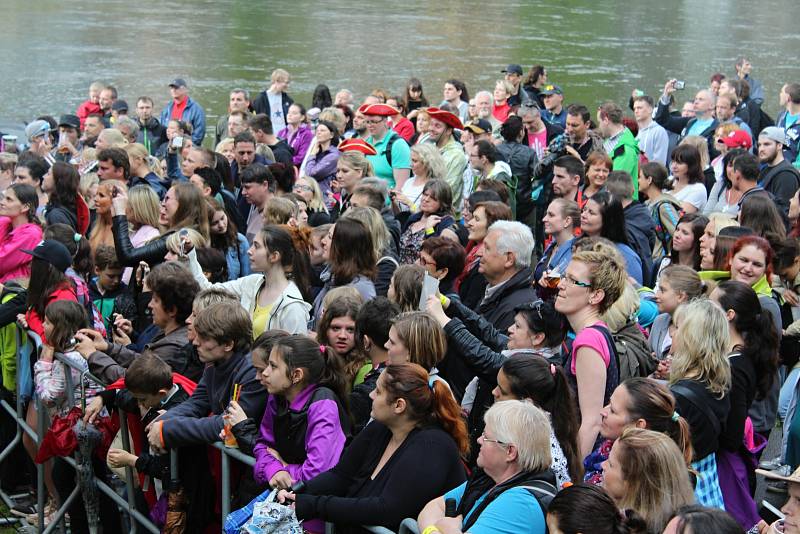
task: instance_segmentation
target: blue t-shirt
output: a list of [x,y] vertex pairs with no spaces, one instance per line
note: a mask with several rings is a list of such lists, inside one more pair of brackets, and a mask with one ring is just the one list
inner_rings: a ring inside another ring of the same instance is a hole
[[[470,534],[545,534],[546,530],[545,517],[536,497],[528,490],[524,488],[511,488],[500,495],[487,506],[469,529]],[[446,493],[444,499],[454,498],[458,504],[463,496],[466,486],[466,482]],[[485,494],[478,499],[470,512],[466,514],[464,520],[468,519],[473,510],[481,503],[485,496]]]
[[699,119],[695,121],[687,131],[686,135],[699,135],[712,125],[714,118],[702,120]]

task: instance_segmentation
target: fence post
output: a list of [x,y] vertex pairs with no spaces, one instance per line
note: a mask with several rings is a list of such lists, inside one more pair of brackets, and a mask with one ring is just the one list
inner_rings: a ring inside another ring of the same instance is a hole
[[[126,497],[130,511],[135,508],[135,498],[133,478],[135,476],[132,466],[125,466],[126,480]],[[120,424],[120,430],[123,447],[126,452],[131,452],[131,448],[129,432],[127,422],[127,416],[120,406],[118,413]],[[130,530],[131,534],[136,534],[138,527],[137,522],[131,513],[129,514],[130,524]]]

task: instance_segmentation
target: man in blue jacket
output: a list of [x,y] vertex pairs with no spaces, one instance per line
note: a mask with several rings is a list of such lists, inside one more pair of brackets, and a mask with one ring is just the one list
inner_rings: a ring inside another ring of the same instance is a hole
[[180,120],[192,124],[193,129],[192,138],[193,145],[200,146],[204,138],[206,131],[206,118],[204,109],[188,95],[189,91],[185,80],[180,78],[176,78],[169,85],[172,100],[163,108],[160,118],[161,125],[167,125],[170,120]]

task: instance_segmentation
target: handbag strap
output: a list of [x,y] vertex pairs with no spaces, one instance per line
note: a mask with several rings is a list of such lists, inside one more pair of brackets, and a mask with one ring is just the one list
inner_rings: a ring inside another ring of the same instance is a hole
[[721,423],[715,415],[707,403],[703,402],[694,390],[683,384],[673,384],[671,387],[672,392],[680,394],[685,398],[697,409],[701,412],[712,426],[716,435],[721,434]]

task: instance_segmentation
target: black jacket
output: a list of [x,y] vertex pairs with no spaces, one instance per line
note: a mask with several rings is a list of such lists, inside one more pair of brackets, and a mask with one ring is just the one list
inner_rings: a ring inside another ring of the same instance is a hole
[[137,119],[137,123],[140,128],[137,138],[137,142],[143,144],[149,151],[151,155],[155,155],[157,150],[166,139],[166,128],[159,121],[156,117],[152,117],[144,123]]
[[505,162],[509,164],[513,175],[517,178],[516,205],[518,220],[522,220],[532,211],[534,206],[531,196],[534,187],[533,183],[536,168],[538,161],[536,152],[525,144],[504,142],[497,146],[497,152]]
[[476,311],[479,313],[497,329],[504,332],[514,321],[515,309],[519,306],[537,299],[536,293],[533,287],[533,274],[530,267],[526,267],[516,273],[488,298],[483,300]]
[[139,262],[145,262],[152,267],[163,262],[167,252],[166,239],[172,232],[163,235],[139,247],[134,247],[130,239],[128,221],[126,215],[115,215],[112,220],[112,230],[114,238],[116,253],[121,265],[128,267],[138,267]]
[[399,265],[399,259],[389,246],[388,249],[384,251],[382,256],[378,259],[377,266],[377,276],[374,283],[377,296],[387,296],[389,286],[394,273]]
[[[678,114],[670,113],[669,109],[669,105],[665,105],[659,100],[654,120],[666,129],[680,135],[681,138],[686,136],[688,131],[697,120],[695,117],[684,117]],[[709,127],[699,134],[707,140],[709,151],[709,155],[711,159],[715,158],[719,153],[715,146],[714,137],[714,133],[719,123],[715,118]]]
[[784,214],[788,214],[789,202],[800,186],[800,174],[785,158],[782,162],[772,167],[766,167],[761,171],[758,181],[762,188],[771,194],[777,206]]
[[[251,106],[254,112],[258,114],[262,113],[271,118],[271,112],[269,100],[266,89],[265,91],[260,92],[252,102]],[[282,100],[283,115],[284,119],[287,116],[289,108],[294,102],[290,96],[284,92],[281,94]]]
[[631,247],[642,260],[642,270],[643,280],[647,283],[649,279],[652,268],[652,250],[655,243],[655,223],[648,209],[643,203],[635,201],[624,208],[625,227],[628,240]]
[[464,305],[473,310],[477,310],[484,296],[487,285],[487,281],[483,274],[479,272],[479,263],[475,263],[468,271],[466,275],[462,280],[459,287],[459,296]]
[[293,159],[294,151],[285,140],[279,138],[274,145],[267,145],[272,151],[275,158],[276,162],[284,164],[288,166],[293,166]]

